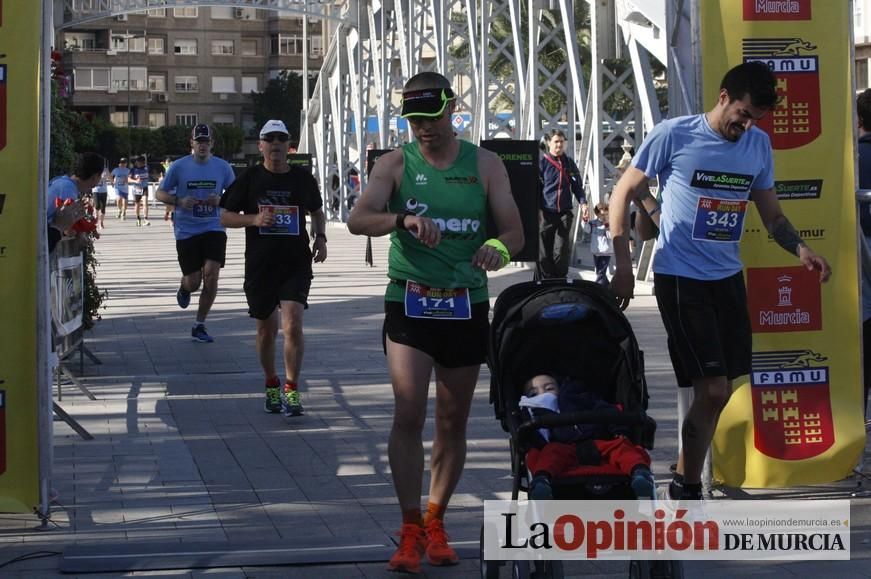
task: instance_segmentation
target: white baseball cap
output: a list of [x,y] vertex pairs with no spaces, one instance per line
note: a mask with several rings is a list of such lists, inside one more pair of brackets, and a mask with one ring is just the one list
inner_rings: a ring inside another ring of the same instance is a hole
[[289,135],[289,133],[284,123],[280,120],[273,119],[266,122],[260,131],[259,136],[261,138],[270,133],[283,133]]

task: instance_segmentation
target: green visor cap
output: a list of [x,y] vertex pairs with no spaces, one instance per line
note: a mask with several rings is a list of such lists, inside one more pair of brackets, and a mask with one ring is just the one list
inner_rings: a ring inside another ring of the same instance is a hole
[[450,88],[446,89],[430,89],[416,90],[403,92],[402,99],[401,118],[415,117],[434,118],[442,115],[447,104],[456,97]]

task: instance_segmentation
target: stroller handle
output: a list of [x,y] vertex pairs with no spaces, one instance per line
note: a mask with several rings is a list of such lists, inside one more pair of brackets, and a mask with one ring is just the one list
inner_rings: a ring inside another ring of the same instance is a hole
[[522,422],[517,429],[519,433],[545,428],[583,424],[606,424],[629,425],[644,425],[646,421],[646,414],[639,412],[624,412],[616,413],[610,412],[579,411],[536,416]]

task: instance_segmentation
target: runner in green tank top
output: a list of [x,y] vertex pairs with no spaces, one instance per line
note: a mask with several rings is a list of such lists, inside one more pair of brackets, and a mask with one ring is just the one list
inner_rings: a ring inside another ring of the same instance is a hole
[[[399,547],[389,563],[390,571],[419,572],[423,554],[431,565],[457,564],[457,554],[449,545],[442,518],[462,472],[466,453],[466,424],[480,368],[487,352],[489,304],[485,273],[503,267],[524,244],[522,228],[505,167],[497,155],[455,138],[451,118],[455,105],[449,81],[439,74],[428,72],[414,76],[404,86],[402,116],[409,120],[416,141],[379,159],[349,219],[348,228],[354,234],[374,236],[391,235],[383,340],[395,398],[394,420],[387,449],[402,518]],[[422,435],[426,415],[429,381],[434,370],[436,381],[436,422],[431,454],[431,478],[427,509],[422,518],[421,501],[424,457]],[[488,208],[496,223],[497,232],[485,231]]]
[[[391,233],[388,276],[395,281],[411,280],[441,288],[469,288],[471,303],[477,303],[488,300],[486,272],[472,264],[471,258],[486,240],[485,232],[487,198],[478,173],[477,147],[465,141],[459,141],[460,151],[454,163],[445,170],[438,170],[431,166],[422,155],[417,141],[402,148],[404,169],[400,187],[388,202],[388,211],[397,214],[406,213],[431,218],[441,233],[441,242],[432,249],[416,241],[409,231],[398,230]],[[403,301],[405,288],[395,283],[389,285],[386,297],[388,301]]]

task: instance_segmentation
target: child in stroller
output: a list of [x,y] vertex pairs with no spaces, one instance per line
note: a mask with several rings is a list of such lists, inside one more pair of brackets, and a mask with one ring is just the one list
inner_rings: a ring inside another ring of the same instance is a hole
[[[540,429],[534,457],[527,455],[527,463],[532,470],[533,477],[530,482],[528,495],[530,499],[545,500],[553,498],[552,479],[579,466],[588,465],[611,465],[631,478],[630,485],[637,498],[653,498],[655,490],[654,479],[650,469],[650,457],[643,448],[632,443],[627,437],[630,432],[628,427],[615,424],[581,424]],[[559,383],[553,376],[542,374],[533,377],[524,384],[523,393],[519,405],[532,416],[558,412],[591,411],[604,414],[621,412],[621,407],[604,401],[578,379],[568,378]]]

